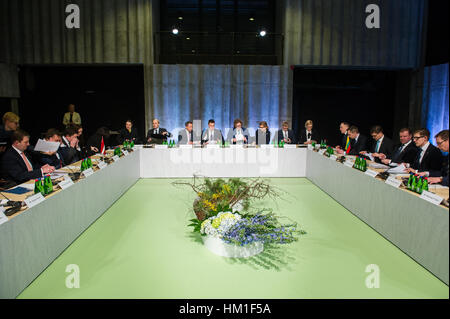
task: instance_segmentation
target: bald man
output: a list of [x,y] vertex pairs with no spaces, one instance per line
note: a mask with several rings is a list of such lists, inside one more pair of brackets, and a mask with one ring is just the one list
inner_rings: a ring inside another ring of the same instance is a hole
[[173,137],[171,136],[173,135],[164,128],[160,128],[160,122],[157,118],[152,121],[152,126],[153,128],[148,131],[147,136],[147,143],[150,144],[162,144],[165,140],[166,142],[168,137]]

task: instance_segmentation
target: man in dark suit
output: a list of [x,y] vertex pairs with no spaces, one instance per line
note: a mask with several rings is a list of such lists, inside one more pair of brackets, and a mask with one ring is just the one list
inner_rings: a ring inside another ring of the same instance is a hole
[[286,121],[285,120],[282,124],[282,129],[277,131],[277,142],[280,143],[280,141],[284,141],[284,143],[289,144],[295,144],[296,142],[293,130],[289,129],[289,123]]
[[298,140],[299,145],[300,144],[311,144],[312,142],[316,142],[316,143],[320,140],[318,132],[315,130],[313,130],[313,120],[309,120],[305,122],[305,129],[300,131],[300,136]]
[[346,153],[349,155],[359,155],[362,150],[366,149],[367,139],[365,136],[360,134],[359,131],[358,127],[354,126],[351,126],[348,131],[348,134],[351,140],[350,145],[350,150]]
[[78,131],[73,125],[69,125],[66,129],[62,138],[62,142],[58,152],[62,159],[65,165],[69,165],[82,159],[82,151],[78,144]]
[[341,122],[339,127],[341,135],[341,140],[340,145],[337,145],[336,148],[337,153],[340,154],[346,153],[349,148],[351,140],[348,134],[348,130],[350,126],[351,125],[347,122]]
[[224,139],[222,133],[219,129],[215,128],[215,123],[214,119],[210,119],[208,122],[208,128],[205,129],[202,133],[201,141],[202,145],[206,144],[222,144],[224,143]]
[[[37,162],[41,165],[47,164],[53,166],[57,169],[61,168],[65,165],[62,157],[57,150],[56,152],[51,153],[37,152],[33,152],[32,156],[35,160]],[[62,143],[61,133],[55,129],[51,128],[46,133],[44,137],[45,141],[53,142]]]
[[421,172],[440,171],[442,167],[443,160],[443,156],[438,148],[434,146],[429,142],[430,134],[428,129],[423,128],[415,131],[413,136],[413,140],[419,149],[416,158],[411,167],[406,170],[406,172],[410,172],[417,173]]
[[166,142],[168,137],[173,137],[171,136],[173,135],[164,128],[160,128],[160,121],[157,119],[153,119],[152,124],[153,128],[148,131],[147,136],[147,143],[156,144],[162,144],[165,140]]
[[409,163],[411,166],[415,160],[417,156],[418,149],[415,144],[412,140],[412,131],[408,128],[402,128],[399,133],[400,144],[394,147],[394,151],[391,158],[387,158],[387,156],[382,152],[379,157],[382,163],[388,165],[392,163]]
[[[373,141],[369,149],[369,153],[370,152],[374,158],[376,162],[381,163],[380,157],[383,158],[383,155],[389,158],[392,156],[394,145],[391,139],[384,135],[382,127],[378,125],[371,127],[370,133],[373,139]],[[365,149],[364,151],[360,152],[361,155],[365,155],[368,153]]]
[[[448,153],[443,159],[442,167],[440,171],[430,171],[428,175],[430,176],[428,180],[430,184],[434,184],[439,183],[445,186],[449,186],[449,159],[448,155],[449,149],[449,130],[444,130],[440,132],[435,136],[437,146],[441,152]],[[427,175],[423,173],[419,175]]]
[[44,175],[52,173],[56,168],[47,164],[42,166],[32,162],[32,158],[27,151],[29,144],[29,134],[19,129],[12,134],[11,140],[12,144],[5,153],[2,159],[2,170],[4,175],[9,180],[11,180],[19,184],[26,182],[33,179],[42,178]]
[[133,123],[131,120],[127,120],[125,124],[125,128],[122,128],[119,132],[119,134],[117,140],[118,144],[123,144],[123,142],[127,140],[131,142],[132,140],[136,145],[140,142],[138,133],[137,128],[133,127]]

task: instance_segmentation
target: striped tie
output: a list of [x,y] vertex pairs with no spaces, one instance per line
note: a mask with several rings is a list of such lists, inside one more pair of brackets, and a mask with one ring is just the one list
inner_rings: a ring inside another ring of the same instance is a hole
[[21,152],[21,155],[26,165],[29,172],[33,170],[30,164],[30,163],[27,158],[23,152]]

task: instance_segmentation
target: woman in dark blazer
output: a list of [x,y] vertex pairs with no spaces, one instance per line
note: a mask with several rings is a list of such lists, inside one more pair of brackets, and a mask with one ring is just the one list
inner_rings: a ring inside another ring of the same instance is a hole
[[[261,121],[259,124],[259,128],[256,132],[256,143],[257,145],[266,144],[270,144],[270,131],[268,125],[266,121]],[[261,141],[260,141],[258,136],[265,136],[265,142],[263,138]]]
[[315,130],[313,130],[313,120],[309,120],[305,122],[305,129],[302,129],[300,132],[299,144],[311,144],[313,141],[317,143],[320,140],[318,132]]

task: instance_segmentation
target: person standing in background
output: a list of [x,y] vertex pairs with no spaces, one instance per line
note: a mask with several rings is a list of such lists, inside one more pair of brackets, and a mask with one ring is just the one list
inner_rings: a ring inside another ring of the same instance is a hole
[[19,116],[12,112],[8,112],[3,115],[3,125],[0,126],[0,154],[2,154],[6,151],[7,147],[11,145],[11,137],[15,130],[16,131],[19,127],[19,123],[20,119]]
[[66,127],[72,124],[76,124],[81,126],[81,118],[79,113],[75,112],[75,105],[73,104],[69,104],[68,108],[68,112],[66,113],[65,114],[63,118],[63,125]]

